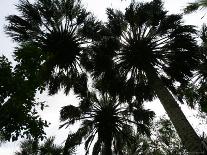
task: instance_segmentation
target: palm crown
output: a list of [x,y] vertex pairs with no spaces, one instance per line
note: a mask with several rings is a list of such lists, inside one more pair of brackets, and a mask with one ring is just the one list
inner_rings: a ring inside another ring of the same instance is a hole
[[124,142],[130,144],[133,140],[133,128],[137,126],[137,132],[144,134],[150,134],[148,128],[150,124],[150,119],[153,117],[154,113],[148,110],[144,110],[142,106],[136,102],[132,103],[129,105],[119,103],[117,99],[111,97],[105,93],[99,99],[94,93],[90,93],[87,97],[83,97],[80,103],[79,108],[71,105],[63,107],[60,113],[62,121],[66,121],[61,127],[75,123],[77,121],[81,121],[82,123],[79,129],[74,133],[69,135],[66,141],[65,146],[65,155],[68,149],[74,147],[82,142],[83,137],[86,139],[85,144],[86,154],[88,154],[93,141],[96,141],[93,148],[93,154],[95,155],[101,152],[105,154],[111,154],[112,152],[111,147],[113,147],[116,152],[122,152],[122,147]]
[[[158,72],[160,76],[166,79],[174,81],[183,82],[187,75],[191,75],[190,69],[196,64],[195,57],[195,53],[197,50],[196,46],[195,41],[191,35],[196,32],[193,26],[183,25],[181,19],[182,17],[179,15],[167,15],[167,12],[162,10],[162,3],[158,0],[145,4],[131,4],[129,8],[126,11],[123,20],[124,26],[120,27],[122,30],[119,36],[120,38],[120,48],[117,52],[117,56],[114,58],[116,63],[119,67],[122,75],[126,77],[133,78],[135,84],[144,83],[148,83],[147,75],[152,67]],[[109,26],[113,20],[116,20],[116,13],[113,13],[114,17],[113,16],[109,22]]]
[[[6,28],[6,32],[16,41],[22,43],[16,53],[17,61],[23,66],[25,65],[25,61],[33,61],[40,63],[36,70],[40,70],[43,79],[47,81],[51,87],[51,94],[55,93],[62,85],[66,85],[65,83],[71,83],[67,85],[67,88],[73,84],[71,84],[74,79],[78,79],[80,71],[82,71],[81,60],[81,56],[83,53],[84,47],[87,42],[87,40],[80,34],[85,30],[83,26],[93,20],[93,17],[89,17],[89,13],[82,7],[80,1],[72,0],[61,1],[59,0],[36,0],[33,4],[26,0],[21,0],[17,7],[21,15],[11,15],[7,17],[9,24]],[[64,79],[67,79],[67,82],[59,82]],[[27,58],[23,57],[26,53]],[[55,82],[57,85],[53,86]]]
[[[99,31],[103,36],[101,40],[96,40],[95,46],[92,47],[93,53],[89,59],[92,61],[93,67],[92,71],[94,76],[102,79],[101,87],[105,87],[110,84],[108,88],[113,93],[115,86],[119,92],[120,96],[131,94],[135,95],[140,100],[152,100],[154,94],[151,90],[151,87],[149,81],[149,74],[152,69],[158,74],[168,88],[175,93],[175,89],[173,86],[173,82],[177,81],[183,84],[187,82],[189,76],[192,76],[191,70],[197,65],[197,54],[196,56],[197,48],[196,42],[193,36],[196,32],[193,26],[189,25],[183,25],[182,19],[182,15],[168,15],[167,11],[163,10],[163,6],[162,2],[158,0],[155,0],[149,3],[133,3],[127,8],[125,14],[118,10],[108,9],[107,11],[108,17],[108,21],[105,25],[104,30]],[[145,95],[139,90],[145,90],[147,95]],[[125,85],[122,89],[121,85]],[[133,89],[126,89],[129,87]]]

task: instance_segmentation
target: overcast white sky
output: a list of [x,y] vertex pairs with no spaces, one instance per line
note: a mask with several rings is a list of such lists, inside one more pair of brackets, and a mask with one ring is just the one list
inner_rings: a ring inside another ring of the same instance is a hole
[[[74,95],[67,96],[67,97],[60,92],[58,95],[48,97],[45,94],[38,97],[42,100],[46,100],[48,105],[50,106],[43,114],[42,112],[42,117],[48,120],[51,124],[50,128],[46,129],[49,136],[53,136],[56,135],[56,143],[61,144],[66,139],[69,129],[63,130],[64,129],[58,130],[59,124],[59,111],[62,106],[69,104],[77,104],[78,102]],[[17,13],[14,4],[18,4],[18,0],[1,0],[0,3],[0,55],[4,54],[12,61],[12,53],[15,46],[15,43],[12,42],[11,39],[6,36],[3,29],[4,25],[6,25],[5,16]],[[82,0],[88,10],[92,11],[99,19],[106,20],[105,9],[108,7],[118,8],[119,9],[124,10],[127,5],[131,0],[124,1],[118,0]],[[182,9],[185,7],[188,2],[193,2],[193,0],[164,0],[165,4],[165,8],[171,13],[181,13]],[[190,16],[185,16],[185,20],[186,24],[191,24],[196,25],[200,27],[207,19],[207,17],[201,18],[206,13],[196,13]],[[195,111],[189,109],[185,106],[181,106],[187,116],[189,121],[192,123],[194,128],[200,133],[205,130],[199,126],[200,121],[195,119],[194,115]],[[19,142],[9,143],[3,144],[0,148],[0,155],[14,155],[14,153],[18,148]],[[164,114],[164,111],[158,100],[157,100],[152,103],[148,103],[145,107],[150,107],[159,115]],[[80,155],[82,150],[79,150],[78,153]],[[150,0],[143,0],[148,1]]]

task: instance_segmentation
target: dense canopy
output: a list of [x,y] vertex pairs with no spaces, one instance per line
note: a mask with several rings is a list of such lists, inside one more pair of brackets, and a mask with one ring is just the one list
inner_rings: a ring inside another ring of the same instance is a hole
[[[186,25],[183,20],[183,14],[171,14],[165,9],[161,0],[153,0],[149,2],[138,2],[132,1],[125,11],[116,10],[112,8],[106,9],[107,21],[103,22],[95,18],[92,13],[87,11],[80,0],[38,0],[32,1],[20,0],[17,6],[18,15],[10,15],[5,18],[9,22],[5,28],[6,33],[18,44],[14,52],[15,64],[14,68],[4,55],[0,57],[0,134],[7,140],[15,140],[26,135],[29,140],[22,144],[22,153],[33,146],[26,143],[36,143],[36,154],[42,154],[43,145],[38,146],[37,141],[45,137],[44,127],[48,127],[48,123],[40,118],[38,110],[44,110],[45,103],[38,101],[36,94],[46,92],[50,95],[55,95],[62,89],[67,96],[71,90],[79,100],[79,105],[68,104],[61,109],[60,114],[61,128],[71,126],[77,123],[81,123],[75,132],[69,131],[63,148],[55,147],[53,138],[47,141],[49,148],[55,150],[43,154],[50,154],[57,150],[58,154],[68,155],[73,153],[77,146],[84,142],[85,145],[85,154],[121,155],[140,150],[134,144],[142,146],[139,153],[143,153],[144,144],[158,147],[158,143],[153,145],[153,140],[146,142],[151,135],[154,112],[144,108],[144,103],[153,101],[155,97],[159,99],[171,121],[180,139],[174,135],[174,139],[183,144],[185,148],[180,151],[197,152],[204,152],[205,142],[201,140],[187,119],[179,106],[179,102],[186,103],[192,107],[198,106],[201,111],[207,111],[206,85],[207,69],[206,49],[207,31],[205,24],[200,34],[194,25]],[[179,150],[172,140],[167,144],[166,140],[171,140],[166,133],[175,131],[169,130],[169,122],[162,121],[163,128],[156,132],[163,132],[160,141],[166,146],[171,144],[176,147],[174,151],[165,150],[160,152],[175,152]],[[203,0],[188,5],[183,12],[188,13],[206,5]],[[197,43],[200,36],[202,43]]]

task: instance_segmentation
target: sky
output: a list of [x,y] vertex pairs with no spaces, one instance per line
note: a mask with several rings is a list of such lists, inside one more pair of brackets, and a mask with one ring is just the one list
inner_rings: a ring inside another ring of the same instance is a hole
[[[39,100],[45,101],[50,106],[40,115],[46,120],[51,123],[50,127],[46,129],[46,133],[50,136],[56,136],[56,144],[62,144],[67,137],[69,130],[76,130],[77,126],[70,128],[58,130],[59,125],[59,112],[62,106],[70,104],[77,105],[79,100],[75,97],[71,92],[69,96],[65,96],[62,92],[57,93],[59,94],[53,96],[49,96],[45,93],[41,95],[38,95]],[[17,12],[14,5],[18,3],[18,0],[1,0],[0,3],[0,55],[4,54],[11,61],[13,61],[12,54],[16,45],[4,32],[3,27],[8,23],[5,21],[5,17],[12,14],[17,14]],[[87,9],[94,13],[95,16],[104,21],[108,18],[106,16],[105,11],[107,7],[111,7],[123,10],[123,12],[126,7],[128,3],[129,5],[130,0],[87,0],[82,0]],[[194,0],[164,0],[164,5],[167,10],[171,13],[181,13],[182,9],[186,6],[186,4]],[[189,121],[193,126],[196,131],[200,134],[204,131],[204,127],[198,124],[204,123],[195,118],[196,113],[195,110],[192,110],[183,105],[181,107],[185,113]],[[205,9],[203,12],[197,13],[183,17],[186,24],[190,24],[195,25],[199,27],[207,20],[207,17],[202,18],[205,13]],[[19,141],[16,142],[3,144],[0,147],[0,155],[14,155],[14,152],[18,149]],[[146,107],[151,109],[155,111],[157,115],[161,115],[165,114],[164,110],[158,100],[156,100],[152,103],[146,103]],[[82,154],[83,148],[78,150],[77,154],[80,155]],[[149,1],[145,0],[143,1]]]

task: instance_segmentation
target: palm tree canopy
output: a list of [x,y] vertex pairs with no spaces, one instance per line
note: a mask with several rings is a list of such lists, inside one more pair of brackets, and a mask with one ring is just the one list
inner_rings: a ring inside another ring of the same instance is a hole
[[[96,69],[90,69],[99,83],[104,83],[97,86],[104,88],[112,94],[119,94],[120,97],[129,101],[135,98],[141,103],[144,101],[150,101],[154,99],[155,95],[159,98],[173,123],[186,148],[191,152],[200,151],[200,139],[186,118],[172,94],[178,95],[177,86],[182,85],[186,86],[192,76],[192,75],[198,64],[198,47],[196,43],[195,36],[197,32],[194,26],[190,25],[184,25],[182,19],[182,15],[176,14],[168,14],[163,8],[163,3],[159,0],[153,0],[152,2],[142,3],[138,3],[132,2],[123,14],[121,11],[110,9],[107,10],[108,16],[108,20],[105,25],[105,29],[106,35],[100,40],[98,40],[91,56],[91,61],[97,63],[93,66],[99,66],[101,71],[97,72]],[[96,57],[102,55],[104,55],[102,62],[110,62],[111,70],[107,69],[108,65],[99,65],[99,61],[96,61]],[[126,90],[128,85],[130,89],[125,94],[122,92]],[[188,130],[190,134],[186,133],[183,126]],[[108,87],[104,84],[108,83]]]
[[[109,79],[116,79],[112,82],[111,82],[113,87],[116,83],[118,86],[117,90],[121,91],[125,89],[120,89],[120,85],[125,81],[124,86],[130,85],[131,93],[139,98],[135,93],[140,90],[145,90],[146,94],[141,97],[147,100],[152,100],[154,94],[151,90],[148,74],[152,68],[154,69],[165,84],[172,92],[176,91],[173,85],[174,81],[184,84],[189,80],[188,77],[192,76],[192,70],[197,66],[197,50],[198,48],[195,39],[196,30],[190,25],[183,25],[182,16],[173,14],[169,15],[163,8],[163,3],[159,0],[155,0],[147,3],[133,3],[126,9],[125,14],[118,10],[108,9],[107,11],[108,17],[108,21],[105,26],[108,36],[105,36],[101,41],[97,41],[97,45],[95,46],[93,51],[92,60],[96,68],[92,71],[96,77],[102,77],[102,79],[106,78],[108,81],[113,81]],[[96,57],[102,56],[105,62],[100,64]],[[112,75],[114,70],[118,70],[119,72],[117,78]],[[113,70],[108,70],[109,67],[104,64],[108,64]],[[97,71],[96,67],[102,68]],[[140,95],[141,93],[136,93]],[[120,92],[118,93],[125,94]]]
[[[31,3],[27,0],[21,0],[17,6],[20,15],[11,15],[6,18],[9,22],[9,24],[6,28],[6,32],[16,41],[20,43],[20,45],[15,54],[16,60],[24,67],[31,62],[35,62],[33,68],[35,67],[37,75],[41,75],[40,81],[46,82],[49,86],[50,94],[56,93],[60,87],[65,86],[66,94],[73,85],[75,80],[82,79],[87,76],[81,74],[83,71],[83,67],[81,63],[86,45],[88,42],[86,38],[82,35],[86,31],[91,31],[87,28],[96,20],[82,7],[80,0],[68,0],[64,1],[58,0],[37,0],[33,3]],[[27,70],[31,70],[30,68],[26,68]]]
[[111,97],[105,93],[100,97],[96,97],[95,93],[88,93],[88,97],[83,97],[78,107],[70,105],[63,107],[60,113],[61,115],[61,121],[66,121],[61,127],[73,124],[78,121],[81,121],[82,123],[79,129],[75,133],[69,134],[65,144],[65,154],[67,153],[67,149],[72,148],[80,144],[85,138],[85,144],[86,154],[88,154],[93,141],[95,141],[93,148],[93,153],[94,155],[105,151],[106,148],[111,150],[112,144],[114,149],[118,152],[122,152],[121,147],[121,143],[130,143],[133,139],[132,133],[134,132],[132,128],[137,127],[137,132],[140,133],[149,135],[149,129],[150,121],[154,114],[153,112],[148,110],[144,110],[142,106],[136,102],[132,103],[128,106],[125,104],[120,104],[117,99]]
[[[33,61],[37,68],[37,74],[41,74],[45,83],[49,86],[49,94],[55,94],[60,88],[64,87],[66,95],[72,86],[76,92],[82,96],[87,96],[87,75],[82,73],[82,64],[87,70],[91,71],[97,80],[96,86],[101,90],[105,87],[110,89],[110,95],[113,94],[112,100],[118,94],[123,97],[119,101],[134,101],[134,95],[137,103],[130,103],[133,116],[135,116],[134,108],[137,109],[144,100],[150,101],[154,98],[155,94],[152,88],[152,77],[149,77],[151,71],[155,72],[165,85],[174,93],[176,93],[174,83],[184,84],[188,82],[188,77],[192,75],[192,70],[197,64],[196,58],[197,47],[196,42],[193,36],[196,32],[193,26],[183,24],[181,15],[168,15],[167,11],[163,10],[163,3],[159,0],[154,0],[148,3],[133,3],[126,9],[125,13],[111,9],[107,9],[108,21],[103,27],[100,23],[94,27],[95,31],[91,32],[94,23],[94,19],[89,17],[89,13],[82,8],[79,1],[67,0],[69,1],[51,0],[37,0],[32,4],[26,0],[22,0],[17,7],[21,13],[19,16],[13,15],[7,17],[10,24],[6,27],[7,33],[15,40],[20,42],[22,46],[28,45],[29,50],[20,47],[16,54],[20,64],[23,63],[27,69],[29,60]],[[76,133],[68,136],[65,149],[72,147],[81,142],[83,137],[90,131],[91,135],[88,141],[86,148],[90,148],[90,143],[95,136],[95,133],[99,133],[97,142],[94,146],[99,152],[110,146],[114,135],[116,135],[113,131],[118,131],[119,127],[106,130],[99,121],[101,116],[105,114],[104,109],[107,104],[103,106],[99,104],[95,107],[89,102],[92,112],[89,114],[79,108],[81,107],[67,106],[68,110],[73,110],[77,112],[68,117],[69,121],[68,124],[73,124],[76,120],[87,119]],[[118,114],[118,118],[106,115],[107,120],[115,120],[119,118],[123,111],[116,110],[117,105],[115,100],[105,109]],[[131,123],[140,126],[140,117],[129,117],[135,120],[124,119],[124,124]],[[31,53],[25,58],[23,52],[30,52],[31,48],[37,52]],[[88,41],[92,41],[95,43],[90,48],[86,48]],[[36,75],[35,70],[31,72],[24,72],[28,77],[31,73]],[[96,125],[90,125],[94,120],[98,122]],[[105,132],[110,133],[107,140]],[[97,129],[93,130],[87,128],[90,126]],[[31,56],[35,53],[35,59]],[[123,124],[120,125],[123,129]],[[112,124],[118,125],[113,122]],[[133,105],[139,105],[138,107]]]

